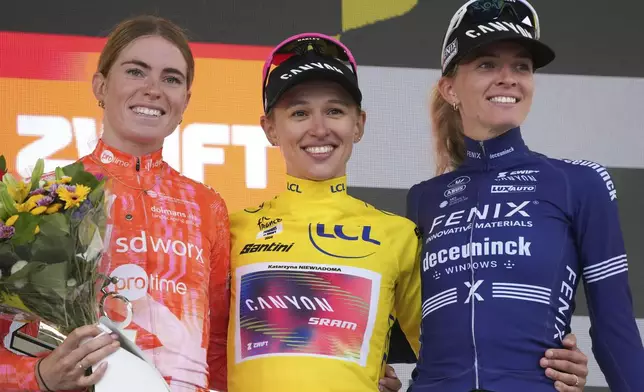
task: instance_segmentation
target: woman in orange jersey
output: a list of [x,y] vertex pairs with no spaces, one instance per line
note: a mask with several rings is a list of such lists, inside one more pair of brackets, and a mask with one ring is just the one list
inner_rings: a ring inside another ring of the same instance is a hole
[[[110,274],[121,279],[113,290],[126,297],[132,305],[131,321],[123,329],[149,357],[167,381],[172,391],[206,391],[210,388],[226,390],[226,371],[225,352],[228,315],[229,227],[226,205],[215,191],[178,173],[162,159],[163,140],[175,131],[189,102],[194,74],[194,59],[186,39],[180,28],[165,19],[145,16],[124,21],[111,33],[100,56],[98,68],[92,82],[94,93],[104,113],[103,121],[104,131],[94,151],[80,160],[92,172],[109,177],[114,199],[111,209],[112,224],[109,255]],[[48,355],[37,358],[19,355],[9,346],[0,348],[0,391],[53,391],[81,389],[95,384],[106,371],[105,363],[90,375],[85,371],[118,348],[118,343],[108,335],[84,344],[79,343],[100,333],[96,326],[84,326],[72,332],[64,342]],[[110,318],[121,322],[128,317],[127,308],[117,302],[107,305]],[[8,330],[12,334],[17,325],[12,325]]]
[[[287,178],[286,189],[276,197],[259,205],[231,215],[231,316],[228,351],[228,392],[270,392],[278,385],[280,391],[335,392],[397,391],[402,384],[388,365],[389,337],[393,323],[397,320],[417,356],[419,347],[421,311],[420,294],[419,233],[409,220],[377,209],[347,194],[346,169],[354,144],[359,142],[364,132],[366,114],[361,108],[362,94],[358,85],[357,66],[349,50],[331,37],[312,33],[291,37],[276,47],[264,66],[263,94],[265,115],[260,121],[270,143],[280,148],[286,162]],[[565,372],[567,363],[562,361],[554,366]]]

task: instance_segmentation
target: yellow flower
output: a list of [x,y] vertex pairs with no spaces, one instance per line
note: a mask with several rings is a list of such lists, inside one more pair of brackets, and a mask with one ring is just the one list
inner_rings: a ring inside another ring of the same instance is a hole
[[30,185],[21,181],[18,181],[16,186],[7,186],[7,190],[12,199],[17,203],[22,203],[28,195],[30,191]]
[[47,207],[45,206],[40,206],[35,208],[30,211],[32,215],[40,215],[46,211],[47,209]]
[[35,227],[34,234],[38,234],[40,231],[40,229],[38,225]]
[[19,217],[18,215],[14,215],[12,216],[6,220],[5,225],[8,226],[13,226]]
[[68,209],[72,207],[78,207],[84,201],[92,189],[84,185],[78,185],[78,183],[75,187],[75,192],[71,192],[66,188],[62,186],[58,189],[58,195],[60,199],[66,202],[65,209]]
[[63,176],[60,180],[56,181],[57,183],[62,184],[68,184],[70,183],[72,178],[68,176]]
[[62,204],[59,203],[55,203],[46,208],[46,209],[45,213],[49,215],[49,214],[53,214],[57,212],[62,208]]
[[27,203],[36,203],[40,200],[44,198],[44,195],[40,194],[38,194],[30,197],[26,202]]

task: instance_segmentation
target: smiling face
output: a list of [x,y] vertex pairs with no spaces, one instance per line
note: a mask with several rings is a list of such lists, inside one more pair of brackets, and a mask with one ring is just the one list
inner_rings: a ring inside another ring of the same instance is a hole
[[190,94],[187,77],[188,65],[180,49],[168,40],[159,36],[144,36],[134,40],[120,52],[106,76],[99,72],[94,76],[93,85],[95,95],[98,100],[104,102],[104,131],[103,138],[106,143],[126,152],[135,153],[148,153],[161,148],[164,139],[174,131],[180,121],[189,101]]
[[299,178],[314,180],[325,180],[346,175],[346,166],[352,152],[353,144],[359,141],[363,134],[366,114],[360,110],[349,94],[337,82],[315,81],[299,84],[284,93],[269,115],[261,117],[261,123],[268,139],[274,146],[279,146],[286,162],[287,174]]
[[484,47],[467,60],[458,65],[455,76],[443,77],[439,83],[440,92],[450,104],[456,103],[462,119],[464,134],[476,139],[485,139],[505,132],[522,124],[530,111],[534,90],[533,67],[531,57],[524,47],[514,42],[500,42]]

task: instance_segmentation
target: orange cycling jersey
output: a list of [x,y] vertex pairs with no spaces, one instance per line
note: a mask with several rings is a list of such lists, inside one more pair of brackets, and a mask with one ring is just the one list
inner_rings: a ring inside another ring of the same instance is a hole
[[[229,303],[228,283],[230,242],[229,223],[225,202],[215,191],[180,174],[163,161],[161,150],[142,157],[130,156],[114,149],[99,141],[93,153],[81,159],[87,170],[111,178],[109,187],[112,197],[109,251],[106,257],[111,275],[120,278],[119,283],[111,287],[133,303],[133,318],[125,331],[154,363],[174,391],[206,391],[210,388],[226,391],[226,339]],[[14,355],[21,352],[12,346],[17,328],[34,333],[34,325],[2,322],[4,344],[0,351],[0,391],[39,391],[34,375],[35,357]],[[123,321],[126,315],[122,301],[107,302],[109,316],[117,322]]]

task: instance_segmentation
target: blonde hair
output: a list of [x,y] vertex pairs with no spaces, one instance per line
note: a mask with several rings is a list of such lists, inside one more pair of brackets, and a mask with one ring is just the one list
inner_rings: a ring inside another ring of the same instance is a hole
[[[443,98],[440,92],[438,82],[434,87],[430,99],[430,115],[436,161],[436,174],[440,175],[455,169],[463,163],[466,154],[462,122],[461,116],[458,111],[454,109],[453,105]],[[444,77],[452,78],[456,73],[456,67]]]

